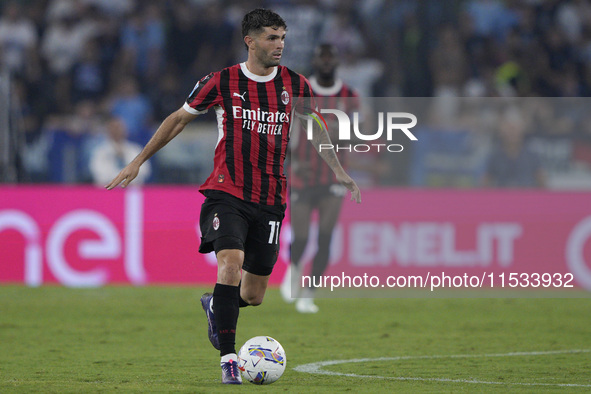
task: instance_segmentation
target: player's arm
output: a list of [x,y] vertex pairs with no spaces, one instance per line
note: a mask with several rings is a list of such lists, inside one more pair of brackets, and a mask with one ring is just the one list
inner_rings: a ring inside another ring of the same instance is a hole
[[140,153],[105,187],[110,190],[120,184],[125,188],[138,175],[141,165],[180,133],[188,123],[192,121],[197,115],[190,113],[183,108],[174,112],[165,119]]
[[311,142],[319,154],[321,158],[325,161],[335,174],[337,180],[351,192],[351,199],[359,203],[361,202],[361,197],[360,190],[353,179],[350,177],[342,167],[334,149],[321,149],[321,146],[333,146],[327,130],[316,122],[312,120],[312,130],[313,130]]

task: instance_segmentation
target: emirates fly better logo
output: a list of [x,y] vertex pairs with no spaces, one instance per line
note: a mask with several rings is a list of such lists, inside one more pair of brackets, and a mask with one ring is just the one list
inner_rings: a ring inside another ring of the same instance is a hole
[[[318,111],[310,108],[306,108],[307,122],[307,139],[312,141],[313,135],[313,128],[314,122],[320,127],[328,130],[328,126],[327,122],[322,114],[332,114],[336,116],[338,124],[338,144],[320,144],[319,151],[326,150],[330,150],[356,152],[367,152],[374,150],[378,152],[385,151],[394,153],[403,151],[404,147],[399,144],[378,142],[379,140],[383,141],[384,128],[386,135],[386,141],[391,142],[394,131],[401,131],[412,141],[417,141],[416,136],[409,130],[418,124],[416,116],[410,113],[402,112],[378,112],[378,130],[372,134],[363,134],[359,129],[359,112],[353,112],[353,128],[348,114],[343,111],[335,109],[322,109]],[[373,141],[373,143],[366,143],[352,144],[352,129],[357,141]]]

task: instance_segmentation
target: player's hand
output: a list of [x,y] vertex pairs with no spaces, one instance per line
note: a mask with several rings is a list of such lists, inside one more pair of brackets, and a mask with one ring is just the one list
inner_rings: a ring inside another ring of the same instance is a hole
[[356,203],[361,203],[361,194],[359,188],[355,182],[349,175],[344,172],[336,175],[337,180],[351,192],[351,200],[358,202]]
[[129,185],[130,182],[138,176],[140,166],[136,164],[132,161],[107,185],[105,187],[108,191],[120,184],[124,188]]

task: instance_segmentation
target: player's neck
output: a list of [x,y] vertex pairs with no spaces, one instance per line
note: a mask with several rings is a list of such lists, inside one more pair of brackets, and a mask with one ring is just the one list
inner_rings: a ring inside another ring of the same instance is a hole
[[323,87],[327,87],[327,88],[335,86],[336,80],[334,77],[327,78],[323,78],[319,76],[316,76],[316,82],[317,82],[319,86]]
[[253,60],[249,57],[246,61],[245,64],[248,70],[249,71],[253,74],[259,76],[267,76],[271,74],[275,69],[276,66],[266,67],[265,67],[261,64]]

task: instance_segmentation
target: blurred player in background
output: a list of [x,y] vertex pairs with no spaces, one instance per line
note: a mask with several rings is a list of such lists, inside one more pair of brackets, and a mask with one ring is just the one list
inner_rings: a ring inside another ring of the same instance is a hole
[[[300,279],[303,263],[302,259],[308,242],[311,219],[314,211],[318,212],[318,225],[317,250],[312,262],[311,275],[317,279],[322,276],[328,266],[330,247],[333,231],[337,222],[346,188],[341,185],[330,168],[318,155],[313,145],[305,138],[305,134],[301,129],[298,133],[294,132],[291,153],[291,191],[290,195],[292,235],[291,254],[291,263],[286,273],[281,286],[281,294],[286,302],[296,301],[296,311],[303,313],[318,313],[318,307],[314,302],[314,292],[312,288],[301,289]],[[330,44],[320,44],[315,50],[312,62],[314,73],[309,79],[318,108],[333,108],[343,110],[348,114],[359,109],[359,95],[337,77],[338,56],[336,47]],[[329,125],[328,129],[331,140],[336,141],[337,124]],[[343,161],[344,157],[339,154],[339,160]]]
[[[286,179],[283,166],[287,151],[290,124],[297,100],[304,98],[313,101],[312,93],[306,78],[280,65],[287,28],[283,19],[273,11],[256,9],[246,14],[242,22],[242,34],[249,58],[244,62],[207,75],[196,84],[183,107],[167,117],[141,152],[106,188],[111,189],[121,183],[124,188],[136,177],[142,164],[183,130],[195,117],[213,107],[217,114],[219,137],[214,156],[214,170],[199,190],[207,197],[201,208],[200,225],[202,236],[199,252],[204,253],[215,251],[218,264],[217,282],[212,294],[205,293],[200,300],[208,320],[209,341],[220,351],[223,384],[241,384],[235,346],[237,321],[240,307],[261,304],[279,251],[279,235],[286,205]],[[335,173],[337,179],[351,191],[353,199],[360,201],[360,192],[354,181],[346,174],[333,151],[324,150],[321,155]],[[330,143],[327,131],[319,127],[314,130],[314,144]]]

